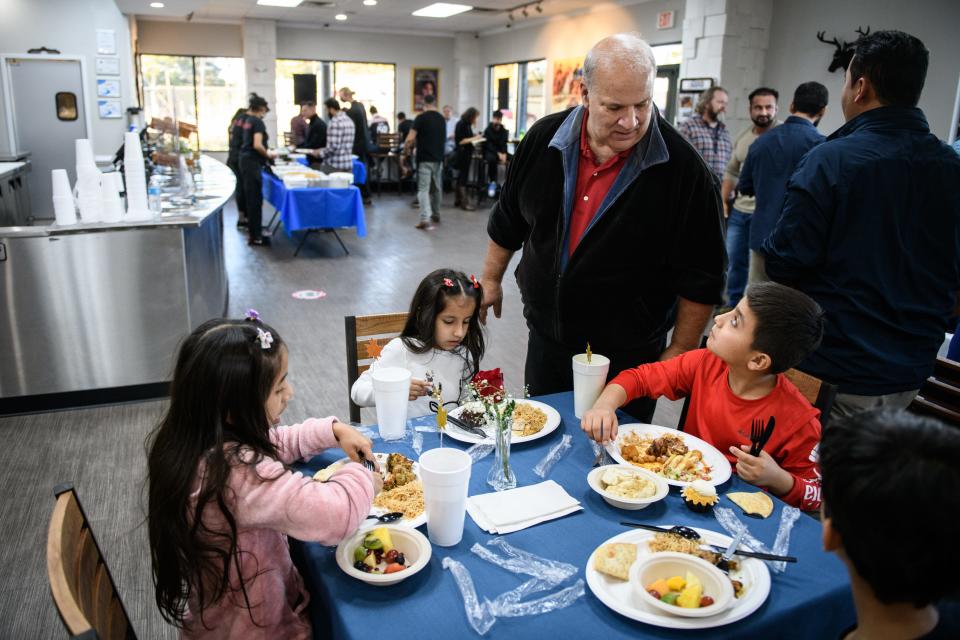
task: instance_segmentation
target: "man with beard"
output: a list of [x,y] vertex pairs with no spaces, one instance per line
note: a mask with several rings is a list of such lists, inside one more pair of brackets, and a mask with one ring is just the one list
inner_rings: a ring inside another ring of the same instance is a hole
[[749,240],[750,254],[748,284],[767,280],[762,257],[758,250],[777,222],[786,192],[787,182],[801,159],[809,150],[823,141],[825,137],[816,128],[825,113],[828,101],[828,89],[818,82],[805,82],[796,89],[790,108],[790,115],[783,124],[754,142],[742,167],[737,187],[739,193],[756,198],[755,208],[750,225]]
[[724,212],[727,222],[726,245],[729,262],[727,277],[727,306],[734,309],[742,297],[746,286],[749,268],[749,248],[748,244],[751,220],[755,207],[754,197],[736,193],[736,187],[741,168],[746,160],[749,148],[758,137],[782,123],[776,119],[778,91],[762,86],[749,94],[750,116],[753,125],[739,134],[734,143],[733,153],[726,167],[721,190]]
[[732,143],[728,128],[720,119],[720,114],[725,112],[728,101],[728,94],[723,87],[715,86],[703,92],[695,109],[695,115],[680,123],[678,130],[697,150],[713,171],[718,180],[722,180],[723,174],[732,152]]
[[[515,251],[523,250],[515,275],[529,332],[524,376],[531,395],[568,391],[573,387],[571,359],[590,343],[594,351],[610,358],[609,377],[627,368],[672,357],[697,347],[714,305],[721,301],[725,256],[722,233],[722,216],[716,179],[702,158],[658,112],[652,97],[656,66],[652,48],[636,34],[607,36],[592,48],[583,62],[582,105],[538,119],[519,144],[487,226],[489,241],[483,271],[482,322],[489,307],[500,318],[503,301],[502,280]],[[627,405],[624,410],[641,422],[650,422],[656,401],[644,398]]]

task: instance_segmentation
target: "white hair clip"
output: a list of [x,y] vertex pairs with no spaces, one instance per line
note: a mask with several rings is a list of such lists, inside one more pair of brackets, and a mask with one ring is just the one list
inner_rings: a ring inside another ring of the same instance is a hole
[[271,333],[260,328],[257,329],[258,334],[256,338],[260,345],[262,349],[266,350],[271,348],[274,339]]

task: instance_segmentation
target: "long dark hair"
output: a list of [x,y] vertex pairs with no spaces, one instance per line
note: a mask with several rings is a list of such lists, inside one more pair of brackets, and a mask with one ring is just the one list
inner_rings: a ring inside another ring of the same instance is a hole
[[485,348],[483,333],[479,317],[483,291],[478,281],[472,276],[468,278],[464,273],[450,269],[438,269],[427,275],[420,283],[411,302],[408,318],[401,334],[401,338],[405,346],[412,352],[421,354],[437,348],[434,334],[436,319],[445,307],[449,298],[464,296],[475,300],[475,307],[460,349],[466,363],[464,382],[477,373]]
[[461,120],[472,126],[479,115],[479,110],[473,107],[469,107],[469,108],[465,110],[461,116]]
[[[241,464],[255,465],[266,456],[278,458],[276,448],[270,439],[265,404],[281,366],[284,343],[275,330],[257,320],[213,319],[201,325],[183,342],[178,355],[170,391],[170,407],[150,439],[148,457],[149,506],[148,523],[156,601],[162,616],[170,623],[183,627],[188,605],[198,606],[201,620],[203,610],[221,599],[228,592],[230,563],[235,562],[245,602],[250,606],[239,567],[236,522],[229,505],[233,498],[225,489],[231,467]],[[209,529],[202,516],[206,507],[213,503],[227,524],[228,531]],[[200,462],[204,463],[204,476],[193,506],[191,501]],[[272,338],[271,344],[261,332],[267,332]]]
[[268,103],[266,99],[255,93],[251,93],[249,97],[248,108],[251,111],[260,111],[262,110],[269,111]]

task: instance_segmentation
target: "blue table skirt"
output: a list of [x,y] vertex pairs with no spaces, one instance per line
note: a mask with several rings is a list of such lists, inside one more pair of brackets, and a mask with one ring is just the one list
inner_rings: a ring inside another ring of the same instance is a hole
[[354,186],[342,189],[312,187],[288,189],[276,176],[263,172],[263,197],[280,212],[281,220],[288,235],[295,231],[309,229],[320,229],[346,227],[356,227],[358,237],[365,237],[366,231],[363,205],[359,189]]
[[[366,184],[367,174],[366,165],[362,162],[356,159],[352,159],[352,170],[354,177],[354,184]],[[303,157],[296,160],[302,165],[309,166],[310,163],[309,158]]]
[[[766,602],[748,618],[725,627],[694,631],[675,631],[637,622],[610,611],[587,587],[585,596],[566,609],[536,616],[498,619],[484,638],[534,639],[547,638],[722,638],[833,639],[854,623],[855,616],[846,569],[836,557],[821,550],[821,524],[803,515],[793,528],[789,552],[801,560],[781,575],[772,574],[771,592]],[[462,543],[450,548],[434,546],[430,564],[416,575],[395,586],[384,588],[369,586],[345,575],[336,565],[333,547],[290,540],[293,554],[312,596],[311,609],[315,637],[354,638],[365,640],[391,628],[400,637],[449,639],[478,637],[469,626],[460,594],[449,571],[442,569],[441,560],[449,555],[470,569],[479,597],[491,599],[526,580],[480,559],[468,550],[476,542],[483,544],[492,538],[467,516]],[[541,556],[574,564],[583,570],[592,551],[608,538],[628,530],[619,521],[632,520],[657,524],[684,524],[724,532],[711,514],[695,514],[684,506],[675,487],[665,499],[641,511],[624,511],[610,506],[588,487],[586,477],[595,456],[573,413],[572,392],[536,398],[558,409],[564,422],[551,436],[514,447],[510,459],[521,486],[542,481],[531,470],[564,433],[573,435],[573,447],[547,475],[583,504],[584,511],[507,535],[509,543]],[[784,504],[774,497],[774,515],[764,520],[742,517],[756,537],[772,546]],[[490,492],[485,479],[494,458],[492,454],[473,466],[469,495]],[[311,473],[342,457],[340,450],[331,450],[303,465]],[[416,455],[408,445],[374,440],[375,451],[398,451],[416,460]],[[721,495],[732,490],[757,490],[734,476],[720,489]],[[423,451],[439,445],[437,433],[423,433]],[[446,437],[443,446],[463,449],[467,446]]]

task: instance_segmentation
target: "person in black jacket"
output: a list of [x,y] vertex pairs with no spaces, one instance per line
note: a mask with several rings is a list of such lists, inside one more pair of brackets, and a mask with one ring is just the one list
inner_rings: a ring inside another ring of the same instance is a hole
[[308,120],[308,125],[305,139],[300,148],[309,149],[319,149],[325,147],[327,143],[326,138],[326,134],[327,128],[326,124],[318,114],[315,102],[311,101],[302,104],[302,114]]
[[[609,378],[628,367],[667,358],[697,347],[715,304],[721,304],[726,264],[720,195],[716,178],[695,149],[659,114],[651,99],[656,66],[651,48],[635,34],[620,34],[600,40],[587,55],[584,64],[583,105],[539,119],[519,145],[501,194],[490,215],[487,230],[490,239],[484,265],[482,319],[490,306],[499,318],[503,301],[502,278],[514,252],[523,249],[516,273],[529,333],[524,379],[532,396],[572,389],[571,359],[590,343],[594,352],[610,358]],[[636,401],[625,408],[636,419],[649,422],[656,402]],[[666,335],[672,329],[671,343],[666,346]]]
[[245,107],[237,110],[232,119],[228,128],[228,138],[229,142],[228,149],[227,165],[233,172],[236,178],[235,201],[238,214],[237,228],[246,228],[248,224],[246,214],[245,198],[240,171],[239,162],[240,149],[242,145],[243,135],[243,125],[247,115],[247,108]]
[[268,134],[263,119],[269,109],[265,99],[253,93],[250,97],[247,117],[243,124],[243,136],[239,159],[239,163],[248,216],[249,236],[248,245],[269,246],[270,238],[262,235],[262,169],[276,156],[268,148]]
[[[342,87],[339,92],[340,102],[350,102],[350,107],[344,112],[354,122],[354,136],[353,153],[363,164],[368,165],[368,125],[366,111],[362,103],[354,99],[354,93],[347,87]],[[357,185],[360,189],[364,205],[371,203],[368,186],[364,183]]]
[[498,110],[492,113],[491,121],[483,132],[484,141],[483,146],[483,155],[487,170],[488,182],[498,184],[498,165],[507,163],[508,130],[502,124],[503,113]]
[[454,136],[455,147],[454,165],[458,172],[457,179],[455,205],[467,211],[474,211],[475,207],[470,203],[466,188],[468,181],[470,168],[474,150],[473,142],[479,138],[473,132],[480,112],[475,107],[469,107],[461,116],[456,125]]

